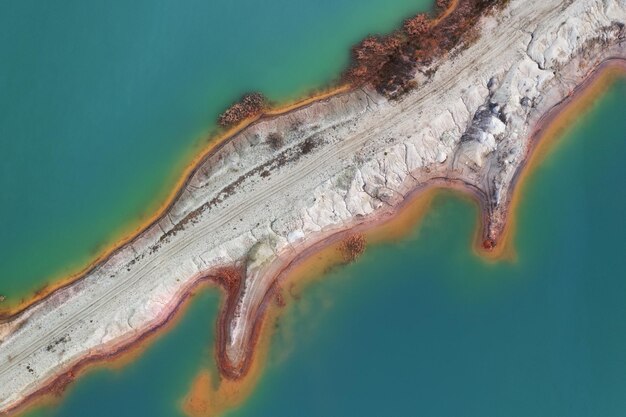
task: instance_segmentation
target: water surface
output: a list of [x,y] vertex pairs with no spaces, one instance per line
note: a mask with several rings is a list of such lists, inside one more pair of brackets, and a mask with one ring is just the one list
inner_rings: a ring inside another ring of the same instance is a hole
[[212,358],[212,350],[214,342],[214,318],[217,314],[219,303],[219,293],[215,290],[205,290],[195,296],[190,305],[176,326],[149,346],[145,353],[137,360],[121,369],[91,371],[69,387],[57,406],[47,406],[28,413],[23,417],[59,417],[84,416],[95,417],[182,416],[180,405],[182,399],[191,385],[192,378],[200,367],[213,367]]
[[403,18],[431,6],[429,0],[269,0],[192,0],[181,3],[175,0],[89,1],[72,0],[52,3],[29,0],[7,0],[0,3],[0,153],[2,160],[0,167],[0,294],[16,300],[54,278],[79,269],[110,244],[134,228],[142,218],[148,217],[166,196],[188,160],[204,145],[219,113],[246,91],[259,90],[275,101],[289,100],[333,82],[348,63],[350,46],[369,33],[389,31],[399,25]]
[[[626,269],[621,241],[626,227],[620,216],[626,208],[626,194],[618,187],[606,186],[626,174],[621,158],[626,150],[626,123],[621,114],[621,103],[626,94],[626,81],[621,81],[567,134],[547,160],[529,177],[518,213],[519,221],[515,239],[518,261],[489,264],[473,255],[471,246],[478,209],[467,200],[447,192],[438,196],[423,222],[404,241],[370,247],[358,263],[336,270],[304,290],[301,299],[290,306],[282,317],[272,345],[269,364],[251,398],[240,408],[227,413],[228,417],[288,416],[487,416],[622,416],[626,406]],[[194,303],[180,325],[154,344],[137,362],[120,371],[93,371],[74,385],[58,407],[32,413],[29,417],[134,415],[181,416],[179,405],[200,367],[213,368],[212,347],[217,305],[216,293],[208,293]]]
[[522,197],[516,236],[517,262],[489,264],[476,257],[470,249],[478,210],[469,202],[446,192],[438,197],[421,225],[404,242],[370,247],[360,262],[336,271],[312,286],[282,319],[278,335],[273,344],[273,361],[252,398],[239,410],[229,413],[228,417],[267,416],[503,416],[623,416],[626,408],[626,261],[623,255],[625,229],[626,194],[620,182],[626,175],[623,157],[626,153],[626,121],[623,116],[623,102],[626,97],[626,81],[621,81],[567,134],[550,157],[531,176]]
[[[422,415],[427,416],[621,416],[626,408],[626,263],[622,257],[626,195],[619,186],[626,173],[621,156],[626,154],[626,121],[622,118],[626,82],[621,82],[585,117],[530,180],[520,208],[516,242],[518,262],[487,264],[472,254],[471,241],[477,211],[470,203],[446,193],[439,197],[421,226],[404,242],[372,247],[357,264],[338,270],[310,288],[281,320],[270,364],[252,398],[230,416]],[[70,1],[54,5],[26,0],[2,2],[0,20],[5,36],[0,38],[0,154],[4,156],[0,172],[0,231],[0,293],[19,298],[49,278],[80,266],[158,203],[194,149],[201,145],[218,112],[245,90],[261,90],[274,100],[287,100],[332,81],[347,62],[347,47],[369,32],[389,31],[405,16],[427,6],[427,2],[402,0],[242,1],[175,1],[89,2]],[[203,366],[212,366],[213,334],[218,302],[214,291],[198,297],[180,324],[152,345],[141,358],[121,371],[94,370],[74,384],[59,405],[34,412],[33,416],[175,416],[195,373]]]

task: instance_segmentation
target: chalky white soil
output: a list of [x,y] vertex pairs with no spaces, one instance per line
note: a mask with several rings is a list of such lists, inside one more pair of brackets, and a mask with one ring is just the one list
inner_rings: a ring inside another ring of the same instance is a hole
[[[279,269],[308,247],[338,232],[391,215],[408,194],[435,181],[453,180],[481,198],[486,220],[483,237],[497,244],[507,219],[507,211],[516,178],[533,145],[533,132],[543,115],[556,106],[608,58],[626,58],[623,25],[626,21],[626,0],[511,0],[507,8],[481,20],[478,40],[433,65],[434,75],[417,74],[418,88],[393,103],[367,88],[342,94],[275,117],[262,119],[239,133],[201,163],[165,216],[77,281],[57,291],[0,326],[0,412],[11,410],[83,359],[120,349],[164,322],[182,297],[199,279],[219,267],[236,264],[246,269],[246,277],[232,313],[225,318],[223,359],[236,375],[245,371],[245,360],[251,353],[250,338],[258,310]],[[273,149],[267,141],[269,133],[279,132],[285,140],[280,149]]]

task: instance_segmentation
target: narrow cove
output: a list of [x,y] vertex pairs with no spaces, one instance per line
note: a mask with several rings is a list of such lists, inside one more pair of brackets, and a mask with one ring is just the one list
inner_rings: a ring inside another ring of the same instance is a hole
[[626,207],[626,195],[614,181],[626,175],[620,156],[626,152],[626,124],[622,116],[626,83],[622,78],[560,140],[553,153],[530,174],[519,207],[515,237],[516,261],[487,263],[472,252],[473,234],[478,211],[471,203],[448,192],[438,194],[426,216],[410,237],[399,242],[372,246],[356,264],[336,269],[304,290],[279,321],[279,329],[273,341],[268,369],[251,399],[240,409],[227,416],[412,415],[442,416],[527,415],[620,416],[626,407],[626,366],[625,284],[626,266],[621,253],[624,228],[619,220]]
[[[529,179],[521,203],[515,240],[518,256],[516,262],[487,263],[473,255],[471,247],[477,212],[473,205],[448,193],[439,194],[423,221],[410,237],[398,243],[375,245],[356,264],[336,269],[304,290],[279,321],[268,366],[252,398],[228,416],[355,415],[526,415],[619,416],[626,405],[624,388],[626,337],[624,292],[626,266],[621,256],[623,228],[617,220],[626,207],[626,196],[618,187],[606,186],[626,173],[619,156],[626,152],[625,124],[621,114],[626,82],[620,81],[582,119]],[[82,415],[88,410],[106,410],[106,404],[128,404],[119,415],[176,415],[186,389],[171,390],[169,370],[186,368],[178,378],[187,387],[199,366],[211,366],[213,325],[217,306],[215,296],[206,295],[194,303],[181,324],[156,343],[138,362],[120,371],[114,384],[109,371],[98,371],[75,384],[59,409],[47,409],[39,415]],[[155,380],[160,405],[140,398]],[[190,342],[188,333],[179,330],[189,321],[197,338]],[[120,385],[128,388],[102,399],[102,393]],[[178,352],[187,344],[197,350],[189,356]],[[195,356],[194,365],[180,364]]]

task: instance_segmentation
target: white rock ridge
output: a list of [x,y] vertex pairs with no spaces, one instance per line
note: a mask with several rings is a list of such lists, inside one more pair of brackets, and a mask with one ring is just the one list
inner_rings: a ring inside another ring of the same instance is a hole
[[[183,297],[201,278],[224,266],[239,265],[247,272],[236,299],[231,300],[231,313],[225,317],[221,350],[231,377],[242,375],[251,354],[250,340],[262,306],[280,268],[303,251],[330,236],[358,225],[390,215],[409,194],[435,182],[460,184],[481,199],[485,216],[484,239],[497,244],[506,222],[507,211],[515,181],[534,144],[534,129],[546,113],[558,105],[605,60],[626,58],[625,34],[626,0],[512,0],[504,11],[481,19],[481,35],[476,42],[437,64],[433,76],[418,75],[419,87],[393,103],[370,89],[361,89],[322,100],[283,115],[263,119],[240,132],[200,164],[167,214],[76,282],[57,291],[0,326],[0,412],[11,410],[86,358],[105,355],[126,346],[165,321]],[[285,140],[278,151],[267,142],[268,134],[279,132]]]

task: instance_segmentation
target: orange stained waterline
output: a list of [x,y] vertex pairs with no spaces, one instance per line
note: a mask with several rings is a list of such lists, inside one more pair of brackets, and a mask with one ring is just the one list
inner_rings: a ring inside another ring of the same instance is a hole
[[446,10],[441,14],[434,20],[431,23],[431,27],[437,24],[444,19],[450,15],[456,8],[458,6],[459,0],[452,0]]
[[[539,131],[537,146],[533,149],[513,191],[507,225],[501,240],[495,250],[488,252],[476,248],[477,252],[489,259],[503,259],[515,254],[511,244],[516,222],[516,213],[525,183],[535,168],[555,146],[557,141],[580,114],[590,106],[600,93],[604,92],[615,79],[625,73],[624,66],[607,67],[598,75],[562,109],[558,109],[558,115]],[[90,268],[107,257],[160,217],[174,200],[200,161],[234,135],[262,117],[273,117],[350,90],[350,86],[344,85],[300,101],[285,105],[245,122],[214,137],[209,145],[189,163],[166,200],[153,215],[134,228],[128,235],[112,244],[90,263],[78,272],[61,279],[38,293],[32,298],[0,312],[0,317],[14,314],[42,299],[55,290],[79,278]],[[198,409],[208,408],[219,412],[238,404],[248,395],[259,376],[263,361],[267,355],[272,326],[275,321],[279,310],[273,306],[264,320],[258,344],[258,350],[247,375],[239,381],[222,379],[216,388],[207,393],[205,388],[213,386],[210,375],[204,371],[197,377],[192,391],[185,401],[185,409],[195,415],[215,415],[203,413],[198,414]],[[437,189],[433,188],[421,192],[392,219],[381,224],[363,228],[370,243],[401,238],[407,235],[423,216],[427,210]],[[341,257],[338,253],[338,241],[289,269],[289,277],[284,283],[306,282],[293,278],[299,276],[313,278],[333,266],[341,263]],[[112,360],[106,359],[106,366],[122,366],[136,358],[156,337],[154,332],[128,349],[112,356]],[[182,314],[178,311],[175,316],[166,326],[169,330]],[[205,402],[197,391],[211,399],[209,406],[199,406]],[[92,365],[77,371],[81,373]]]
[[143,334],[133,342],[122,342],[119,348],[112,353],[106,354],[94,352],[91,357],[84,358],[76,364],[68,371],[51,379],[51,380],[42,391],[37,393],[23,403],[17,408],[9,412],[9,416],[18,416],[36,409],[53,407],[59,405],[72,387],[72,382],[89,372],[100,370],[120,371],[125,367],[139,358],[151,346],[175,327],[182,319],[196,295],[212,287],[211,281],[205,280],[190,290],[168,320],[161,324],[157,324],[154,330]]
[[193,174],[195,170],[204,159],[224,144],[231,138],[258,120],[264,118],[270,118],[285,114],[319,101],[350,91],[351,85],[343,84],[338,86],[325,89],[317,90],[308,97],[291,102],[288,102],[267,110],[263,114],[243,121],[239,124],[220,133],[208,137],[208,143],[201,151],[190,157],[178,179],[167,196],[157,207],[149,217],[140,219],[138,224],[131,226],[119,233],[122,237],[110,244],[95,257],[85,265],[81,266],[78,270],[60,277],[52,278],[49,283],[38,289],[28,298],[17,300],[6,299],[2,303],[0,310],[0,322],[17,314],[45,298],[58,289],[64,287],[81,278],[93,267],[104,260],[133,239],[164,215],[183,189],[187,181]]
[[181,408],[185,414],[195,417],[209,417],[222,415],[226,411],[242,404],[251,394],[257,384],[269,355],[270,344],[282,307],[273,302],[267,309],[253,353],[254,357],[250,360],[250,367],[245,375],[238,379],[230,379],[214,374],[216,372],[203,367],[195,377],[188,393],[182,401]]
[[[555,147],[566,131],[597,99],[618,77],[626,74],[622,66],[609,66],[597,75],[564,107],[556,109],[558,115],[548,120],[546,126],[540,126],[535,139],[537,144],[532,150],[515,186],[508,215],[508,223],[497,246],[491,252],[482,248],[482,218],[478,218],[473,247],[476,254],[487,261],[506,260],[512,261],[517,259],[513,244],[517,212],[523,188],[534,170]],[[183,403],[183,410],[192,417],[214,417],[241,404],[251,392],[264,367],[275,323],[280,313],[279,307],[271,306],[268,316],[264,320],[258,343],[260,348],[251,362],[250,372],[241,380],[231,380],[223,378],[216,384],[210,371],[203,369],[197,375]],[[442,192],[452,192],[462,198],[467,198],[480,207],[480,203],[475,196],[459,187],[432,186],[418,192],[405,203],[396,214],[377,224],[365,224],[339,234],[346,237],[356,231],[365,234],[368,244],[373,244],[403,239],[413,232],[430,208],[434,198]],[[281,287],[286,289],[291,299],[299,299],[304,288],[312,282],[322,278],[335,266],[346,264],[341,249],[342,239],[328,239],[328,244],[322,245],[302,259],[298,259],[288,266],[279,277]]]
[[[36,290],[30,297],[19,300],[8,299],[3,301],[0,310],[0,321],[17,314],[45,298],[58,289],[69,285],[83,276],[92,268],[130,241],[156,221],[165,213],[177,197],[202,160],[238,133],[260,119],[265,118],[270,118],[293,111],[319,101],[327,99],[337,95],[349,92],[353,87],[346,82],[338,85],[316,90],[306,97],[282,104],[268,109],[259,115],[245,120],[230,128],[217,134],[208,136],[208,145],[191,157],[169,193],[161,203],[157,203],[152,215],[146,218],[141,218],[137,224],[129,226],[117,235],[123,236],[109,244],[85,265],[81,265],[75,272],[65,273],[59,277],[52,277],[48,283]],[[430,24],[433,25],[445,18],[455,9],[458,4],[459,0],[452,0],[448,8]]]
[[[185,413],[194,417],[209,417],[218,416],[244,402],[254,388],[266,364],[269,350],[276,323],[282,311],[282,307],[273,302],[269,307],[256,343],[250,369],[242,379],[234,380],[218,377],[217,382],[213,373],[206,369],[201,369],[193,381],[190,391],[183,401],[182,406]],[[312,282],[320,278],[332,268],[345,263],[341,247],[342,239],[322,246],[307,256],[294,262],[285,269],[279,278],[283,296],[293,299],[298,299],[303,289]],[[396,215],[376,226],[366,225],[363,231],[369,244],[398,239],[407,235],[425,214],[439,189],[432,188],[420,193]],[[353,232],[347,231],[344,235],[348,236]]]
[[591,78],[588,83],[560,108],[554,109],[556,113],[548,116],[545,122],[535,128],[534,146],[530,151],[526,161],[522,168],[513,191],[507,217],[507,222],[499,243],[492,251],[485,251],[480,244],[481,233],[476,232],[476,238],[475,251],[486,260],[493,261],[504,260],[516,260],[517,256],[514,246],[514,241],[518,220],[518,213],[524,192],[537,167],[562,143],[568,132],[585,115],[610,87],[618,79],[626,77],[626,65],[621,63],[609,65]]

